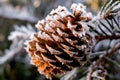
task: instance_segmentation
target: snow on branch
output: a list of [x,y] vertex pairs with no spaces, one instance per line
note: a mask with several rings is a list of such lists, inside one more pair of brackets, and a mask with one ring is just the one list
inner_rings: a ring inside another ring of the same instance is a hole
[[[107,52],[107,53],[101,56],[100,57],[97,61],[93,62],[93,64],[89,67],[89,71],[87,75],[87,80],[93,80],[91,78],[94,71],[94,69],[97,65],[97,67],[100,65],[104,65],[104,62],[107,56],[108,58],[110,56],[120,49],[120,44],[119,42],[116,46],[108,51]],[[107,73],[103,74],[106,75],[106,74]],[[104,79],[103,78],[103,80],[104,80]]]
[[28,24],[26,28],[26,26],[21,26],[15,25],[14,28],[15,26],[15,31],[11,32],[9,36],[8,35],[8,39],[12,41],[12,43],[9,49],[8,49],[4,51],[6,53],[2,56],[0,56],[0,64],[3,64],[7,61],[13,58],[15,55],[16,54],[22,51],[24,47],[24,41],[28,39],[29,39],[30,35],[34,33],[35,33],[35,31],[32,27],[32,26]]

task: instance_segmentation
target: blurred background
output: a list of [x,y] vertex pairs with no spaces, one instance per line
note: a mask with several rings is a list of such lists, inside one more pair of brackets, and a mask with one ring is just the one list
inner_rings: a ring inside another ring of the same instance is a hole
[[[39,74],[37,70],[34,66],[30,64],[30,59],[28,55],[23,48],[24,48],[24,44],[23,44],[26,39],[28,39],[28,38],[32,32],[36,32],[35,25],[37,22],[37,21],[42,19],[53,9],[57,8],[58,5],[66,6],[69,9],[72,3],[80,3],[78,2],[85,4],[87,7],[87,11],[91,11],[94,15],[100,10],[100,7],[108,0],[0,0],[0,80],[47,80],[44,76]],[[57,80],[57,78],[54,78],[54,80]],[[30,30],[27,32],[25,31]],[[26,34],[23,34],[24,33]]]

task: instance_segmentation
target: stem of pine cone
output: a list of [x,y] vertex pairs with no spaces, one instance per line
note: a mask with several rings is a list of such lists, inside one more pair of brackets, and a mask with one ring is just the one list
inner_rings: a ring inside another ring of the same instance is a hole
[[108,36],[102,35],[98,35],[94,37],[97,39],[95,40],[102,41],[100,40],[111,39],[120,39],[120,35],[106,35]]
[[87,75],[87,79],[85,80],[91,80],[92,75],[94,67],[99,65],[100,64],[104,63],[105,57],[109,57],[110,56],[120,49],[120,44],[119,44],[114,47],[101,57],[94,63],[89,67],[89,71]]

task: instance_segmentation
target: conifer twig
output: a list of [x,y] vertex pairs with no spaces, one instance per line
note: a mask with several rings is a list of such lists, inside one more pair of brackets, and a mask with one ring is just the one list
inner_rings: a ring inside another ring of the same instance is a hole
[[105,59],[105,57],[109,57],[110,56],[120,49],[120,44],[119,44],[114,47],[101,57],[94,63],[89,67],[89,71],[87,75],[87,80],[91,80],[91,76],[93,72],[94,67],[100,65],[98,64],[103,64]]
[[117,62],[108,57],[105,57],[105,59],[114,64],[120,68],[120,64]]
[[120,39],[120,35],[108,35],[106,36],[102,35],[98,35],[94,37],[97,39],[95,40],[102,41],[100,40],[111,39]]

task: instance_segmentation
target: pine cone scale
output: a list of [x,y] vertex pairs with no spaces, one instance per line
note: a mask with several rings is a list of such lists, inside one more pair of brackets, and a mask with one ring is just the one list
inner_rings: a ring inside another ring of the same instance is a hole
[[52,67],[61,71],[61,70],[65,71],[63,70],[71,70],[64,64],[59,63],[61,62],[50,62],[50,64]]
[[50,56],[49,53],[42,53],[41,55],[44,61],[49,62],[56,62],[57,60],[54,56]]
[[69,63],[73,62],[73,60],[69,60],[62,58],[58,56],[55,56],[59,62],[63,63],[61,64]]

